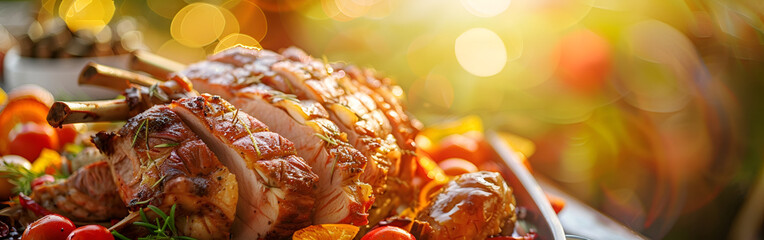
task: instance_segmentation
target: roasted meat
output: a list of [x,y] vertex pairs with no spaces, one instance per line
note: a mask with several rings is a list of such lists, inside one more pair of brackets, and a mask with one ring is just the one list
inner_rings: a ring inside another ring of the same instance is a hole
[[340,131],[336,124],[328,119],[329,114],[320,103],[310,100],[298,100],[295,96],[286,94],[262,83],[261,79],[275,77],[275,73],[270,69],[270,65],[283,59],[280,55],[266,51],[253,51],[243,48],[230,50],[214,56],[210,60],[191,65],[179,74],[189,79],[199,91],[220,95],[227,99],[242,111],[256,117],[267,125],[272,131],[277,132],[293,142],[298,153],[312,168],[319,178],[313,224],[334,223],[346,223],[362,225],[367,223],[367,212],[373,200],[370,186],[358,180],[368,160],[363,154],[347,143],[347,139]]
[[425,235],[427,239],[472,239],[481,240],[493,235],[501,233],[505,225],[515,226],[515,200],[510,187],[509,188],[499,173],[482,171],[464,174],[449,182],[440,191],[436,192],[430,204],[418,213],[416,220],[428,223],[432,231]]
[[103,222],[115,219],[121,219],[127,215],[128,211],[123,202],[112,179],[112,175],[107,162],[102,161],[93,163],[81,168],[64,181],[57,182],[53,184],[45,184],[35,188],[31,196],[35,201],[52,212],[60,214],[74,221],[83,222]]
[[220,97],[205,95],[177,100],[169,106],[206,144],[218,157],[225,166],[232,171],[239,183],[239,201],[236,210],[236,218],[232,230],[234,239],[270,238],[288,238],[295,231],[311,224],[312,210],[315,203],[315,191],[318,178],[302,158],[296,156],[293,143],[276,133],[269,131],[267,126],[248,114],[241,112]]
[[180,117],[168,107],[159,105],[152,108],[128,120],[118,133],[99,132],[92,140],[106,156],[111,170],[114,182],[125,205],[133,211],[151,204],[167,212],[173,204],[177,204],[176,223],[181,234],[200,239],[215,239],[228,238],[230,229],[234,219],[238,198],[238,186],[235,176],[224,166],[220,162],[216,156],[199,137],[184,124]]
[[318,102],[324,106],[330,114],[330,119],[336,123],[342,132],[347,134],[350,143],[366,155],[369,160],[362,176],[361,180],[371,185],[377,195],[384,191],[388,174],[395,171],[400,163],[401,152],[392,133],[392,129],[384,114],[369,95],[353,91],[353,85],[345,84],[347,79],[344,72],[340,71],[336,72],[324,62],[315,60],[297,48],[289,48],[282,53],[287,60],[274,63],[271,67],[281,77],[277,78],[264,79],[264,81],[284,92],[294,94],[300,99],[310,99]]
[[[236,47],[212,56],[206,61],[191,65],[177,75],[188,77],[198,91],[221,95],[243,110],[262,120],[274,130],[299,144],[298,151],[306,160],[316,156],[316,146],[327,145],[315,143],[329,138],[330,145],[344,147],[346,141],[365,156],[367,161],[359,179],[371,185],[377,199],[371,222],[376,222],[387,216],[394,206],[413,196],[407,183],[413,174],[414,140],[419,124],[405,113],[400,103],[400,94],[394,94],[396,88],[390,84],[389,79],[379,79],[367,70],[363,73],[350,66],[345,66],[355,74],[351,77],[340,71],[335,71],[326,63],[315,60],[296,48],[287,49],[282,55],[264,50]],[[316,223],[336,222],[337,217],[331,217],[321,212],[316,212]],[[334,169],[330,165],[318,166],[312,164],[316,172],[324,179],[321,169]],[[295,121],[284,121],[286,116],[292,116]],[[354,166],[363,166],[356,160],[351,160]],[[349,197],[345,199],[357,199],[363,196]],[[317,211],[334,212],[320,208]],[[350,221],[358,225],[359,221]],[[387,188],[388,184],[396,187]]]

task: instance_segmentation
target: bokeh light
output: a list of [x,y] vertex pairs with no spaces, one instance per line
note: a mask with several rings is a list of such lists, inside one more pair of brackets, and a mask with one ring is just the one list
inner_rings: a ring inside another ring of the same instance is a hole
[[472,14],[479,17],[492,17],[497,15],[507,10],[508,7],[510,6],[511,0],[461,0],[461,2],[468,11]]
[[59,9],[59,15],[63,18],[67,25],[72,31],[76,31],[86,29],[94,32],[98,32],[106,26],[113,17],[115,9],[114,1],[108,0],[62,0]]
[[219,7],[211,4],[203,3],[194,3],[188,5],[180,10],[175,16],[172,21],[171,30],[172,37],[178,42],[189,47],[200,47],[208,45],[218,39],[222,34],[225,29],[226,23],[226,18]]
[[455,50],[456,58],[461,66],[469,72],[477,76],[485,77],[494,75],[500,72],[506,64],[507,60],[506,48],[502,40],[497,34],[490,30],[483,28],[474,28],[463,33],[455,40]]
[[198,48],[190,47],[177,41],[173,39],[169,39],[164,43],[156,50],[157,54],[168,57],[173,60],[188,64],[201,59],[204,59],[207,55],[204,49]]

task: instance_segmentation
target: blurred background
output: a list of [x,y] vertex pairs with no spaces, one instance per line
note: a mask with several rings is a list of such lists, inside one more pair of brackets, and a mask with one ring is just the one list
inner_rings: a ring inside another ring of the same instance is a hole
[[0,2],[0,51],[4,54],[16,45],[22,56],[41,58],[116,55],[142,48],[183,63],[192,63],[236,44],[257,45],[273,51],[296,45],[314,56],[372,67],[392,78],[406,90],[409,110],[427,125],[478,115],[484,128],[513,133],[534,143],[525,153],[535,171],[574,196],[648,238],[685,239],[761,239],[764,226],[764,179],[763,175],[764,119],[764,1],[756,0],[360,0],[203,0],[43,0]]

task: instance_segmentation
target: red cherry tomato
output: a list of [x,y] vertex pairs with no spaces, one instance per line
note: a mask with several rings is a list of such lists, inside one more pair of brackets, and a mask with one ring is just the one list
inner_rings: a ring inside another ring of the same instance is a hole
[[70,124],[67,124],[62,126],[62,128],[55,128],[55,130],[58,136],[59,142],[60,147],[64,147],[64,145],[75,142],[76,136],[77,138],[78,133],[74,125]]
[[46,183],[53,182],[55,181],[55,178],[51,175],[46,174],[46,175],[41,176],[34,179],[31,183],[31,187],[33,190],[37,187],[42,185]]
[[113,235],[109,232],[107,228],[99,225],[87,225],[78,228],[71,232],[68,236],[67,240],[114,240]]
[[437,164],[442,170],[443,168],[444,173],[450,176],[457,176],[466,173],[477,172],[478,168],[473,163],[463,159],[457,158],[451,158],[442,161]]
[[65,240],[70,233],[75,229],[75,225],[68,219],[62,216],[55,214],[50,214],[41,218],[29,225],[22,235],[22,239],[27,240]]
[[561,82],[570,89],[585,93],[593,93],[603,87],[606,83],[607,77],[612,68],[612,59],[610,47],[610,43],[606,39],[595,33],[587,30],[578,30],[570,33],[562,38],[559,43],[559,63],[557,69]]
[[438,162],[451,158],[459,158],[467,160],[477,165],[485,161],[486,154],[482,151],[481,152],[480,142],[474,138],[459,134],[455,134],[446,137],[441,140],[432,155],[433,159]]
[[43,148],[54,149],[59,149],[58,137],[54,129],[50,125],[27,122],[18,124],[10,131],[9,136],[10,143],[9,144],[10,154],[21,156],[33,162],[37,159]]
[[415,238],[412,234],[401,228],[392,226],[385,226],[374,229],[363,236],[360,240],[415,240]]

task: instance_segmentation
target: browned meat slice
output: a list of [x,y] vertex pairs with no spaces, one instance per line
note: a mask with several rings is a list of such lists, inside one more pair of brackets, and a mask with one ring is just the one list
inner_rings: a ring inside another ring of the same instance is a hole
[[360,91],[371,96],[384,113],[393,128],[393,134],[397,141],[398,146],[405,151],[401,159],[400,170],[393,176],[398,176],[405,180],[410,180],[413,176],[413,166],[416,155],[415,137],[422,127],[422,123],[415,119],[406,112],[402,103],[404,96],[401,88],[393,83],[391,79],[378,76],[373,69],[362,69],[356,66],[338,63],[331,65],[335,69],[345,71],[349,80],[347,85],[355,85],[356,91]]
[[99,132],[92,141],[106,155],[113,174],[113,180],[125,205],[134,210],[150,204],[168,212],[172,204],[177,204],[176,223],[181,234],[199,239],[220,239],[229,237],[229,230],[233,222],[238,198],[238,185],[234,175],[224,166],[202,140],[193,133],[183,122],[179,116],[166,106],[156,106],[128,120],[118,133]]
[[[375,203],[369,213],[372,225],[390,215],[399,206],[406,206],[413,198],[413,191],[408,184],[413,175],[413,165],[414,147],[412,139],[416,132],[412,130],[411,135],[396,134],[402,124],[400,118],[388,118],[394,114],[405,114],[400,106],[400,111],[391,111],[393,106],[378,93],[342,71],[335,70],[326,62],[311,57],[298,48],[290,48],[281,53],[290,61],[282,61],[274,64],[272,68],[282,76],[285,83],[271,83],[276,86],[288,86],[284,90],[304,98],[312,99],[320,102],[329,110],[332,120],[338,123],[342,131],[348,134],[350,143],[366,154],[370,160],[361,179],[374,187],[376,195]],[[399,144],[409,147],[402,149]]]
[[308,163],[319,177],[313,224],[334,223],[346,223],[362,225],[367,223],[367,213],[373,201],[370,186],[358,180],[367,162],[364,155],[347,143],[347,139],[333,122],[327,119],[329,114],[319,103],[309,100],[298,100],[293,96],[285,94],[261,83],[260,79],[278,77],[270,69],[270,65],[282,59],[280,55],[267,51],[254,51],[239,47],[211,57],[210,60],[191,65],[181,74],[191,80],[199,91],[220,95],[227,99],[240,110],[257,118],[267,125],[269,129],[282,135],[294,143],[298,155]]
[[233,239],[288,238],[295,231],[311,224],[311,209],[314,208],[317,177],[303,159],[295,155],[295,149],[293,143],[276,133],[268,131],[266,125],[245,113],[238,111],[230,104],[219,97],[205,94],[197,97],[181,99],[173,102],[170,107],[210,148],[227,167],[235,174],[239,184],[239,200],[236,213],[236,218],[232,230]]
[[361,180],[372,185],[377,195],[385,190],[385,183],[390,170],[395,171],[400,161],[401,151],[391,133],[392,129],[383,112],[377,107],[375,102],[366,94],[350,92],[341,82],[345,76],[344,72],[335,72],[325,64],[314,61],[297,48],[289,48],[282,54],[292,60],[284,61],[273,64],[272,69],[278,73],[283,78],[271,78],[275,81],[281,80],[285,83],[271,82],[271,86],[288,86],[279,90],[296,95],[301,99],[309,99],[319,102],[329,111],[331,120],[338,124],[342,132],[347,134],[349,142],[366,155],[369,160]]
[[515,219],[515,200],[511,189],[505,182],[499,173],[482,171],[480,172],[464,174],[451,181],[439,191],[435,195],[431,203],[418,213],[417,220],[429,223],[432,230],[427,239],[485,239],[489,236],[501,233],[505,223],[514,226]]
[[64,216],[74,221],[83,222],[100,222],[123,218],[127,215],[128,211],[119,195],[113,181],[111,171],[108,165],[105,161],[100,161],[88,165],[80,169],[64,181],[39,186],[35,188],[31,196],[33,199],[47,209]]

